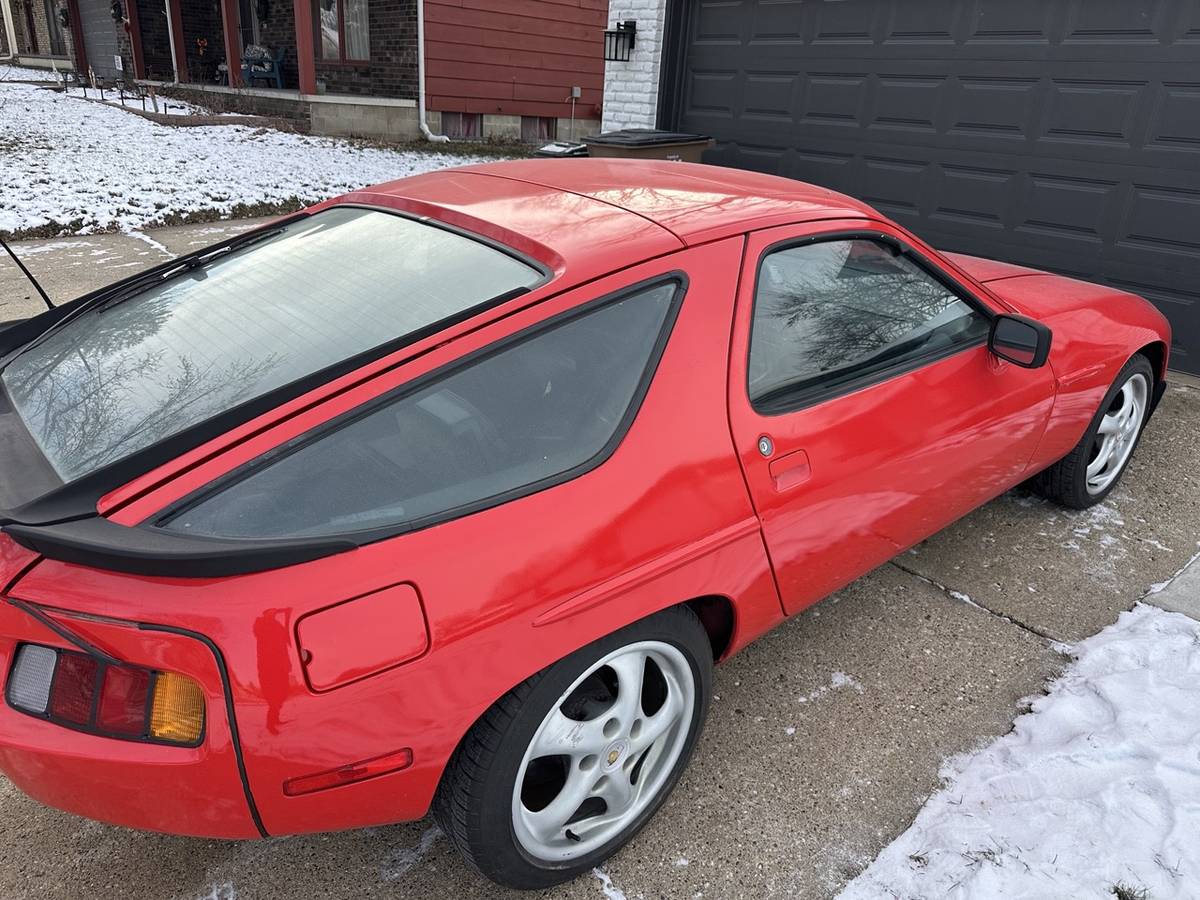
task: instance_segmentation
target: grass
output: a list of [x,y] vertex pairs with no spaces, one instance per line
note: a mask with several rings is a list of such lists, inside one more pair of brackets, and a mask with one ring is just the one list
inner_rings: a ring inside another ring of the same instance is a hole
[[1110,893],[1115,896],[1118,900],[1150,900],[1150,894],[1148,889],[1144,887],[1137,887],[1129,885],[1123,882],[1117,882],[1110,887]]

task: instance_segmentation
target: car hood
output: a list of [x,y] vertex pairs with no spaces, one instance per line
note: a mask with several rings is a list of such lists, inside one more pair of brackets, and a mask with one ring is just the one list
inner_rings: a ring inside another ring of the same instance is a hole
[[1129,303],[1140,309],[1154,310],[1149,302],[1134,294],[1115,288],[1014,264],[956,253],[945,253],[947,258],[977,281],[986,285],[990,291],[1019,312],[1043,320],[1071,311],[1104,306],[1107,312],[1112,313]]

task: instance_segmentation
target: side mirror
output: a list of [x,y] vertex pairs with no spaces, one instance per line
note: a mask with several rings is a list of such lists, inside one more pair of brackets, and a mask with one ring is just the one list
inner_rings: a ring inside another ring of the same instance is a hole
[[1042,323],[1022,316],[1003,314],[994,319],[988,341],[989,350],[999,358],[1025,368],[1037,368],[1045,364],[1051,347],[1052,331]]

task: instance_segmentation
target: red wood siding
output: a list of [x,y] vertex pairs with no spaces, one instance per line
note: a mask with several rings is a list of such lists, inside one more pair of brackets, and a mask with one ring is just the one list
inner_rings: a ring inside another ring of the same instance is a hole
[[583,89],[576,107],[576,118],[599,118],[603,90],[603,34],[607,20],[608,0],[507,0],[501,5],[492,0],[425,0],[427,105],[432,110],[517,115],[566,117],[570,115],[569,89],[576,84]]

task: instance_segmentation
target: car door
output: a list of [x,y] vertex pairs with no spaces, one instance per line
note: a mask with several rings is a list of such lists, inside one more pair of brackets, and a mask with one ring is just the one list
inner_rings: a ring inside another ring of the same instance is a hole
[[729,388],[731,430],[772,562],[785,611],[793,614],[885,561],[1022,480],[1054,400],[1050,369],[1023,369],[997,359],[985,346],[994,311],[900,231],[884,224],[847,221],[770,229],[750,235],[739,289]]

